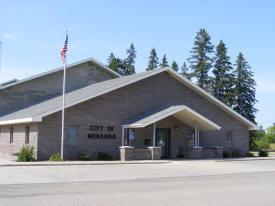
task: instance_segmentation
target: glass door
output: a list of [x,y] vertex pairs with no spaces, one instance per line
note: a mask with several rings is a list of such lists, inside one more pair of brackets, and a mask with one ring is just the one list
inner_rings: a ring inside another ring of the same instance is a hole
[[170,135],[171,131],[170,128],[157,128],[156,131],[157,142],[157,146],[162,147],[162,158],[169,158],[170,156],[170,144],[171,140],[169,139],[171,139]]

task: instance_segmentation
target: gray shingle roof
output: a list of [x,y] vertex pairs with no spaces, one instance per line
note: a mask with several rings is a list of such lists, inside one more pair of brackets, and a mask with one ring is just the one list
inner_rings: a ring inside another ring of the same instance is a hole
[[[12,81],[11,83],[7,84],[4,83],[4,86],[2,82],[0,85],[0,89],[5,89],[5,88],[13,86],[27,81],[41,77],[47,75],[63,70],[63,66],[58,68],[36,75],[20,80]],[[73,68],[74,66],[85,63],[86,62],[92,62],[109,73],[117,77],[118,77],[122,76],[120,75],[103,64],[99,62],[93,58],[88,58],[83,60],[67,65],[67,69]]]
[[[208,93],[195,84],[180,75],[176,72],[169,68],[163,68],[161,69],[157,69],[150,71],[127,76],[122,77],[97,83],[91,85],[71,92],[66,94],[66,102],[65,107],[67,108],[80,103],[99,96],[120,88],[136,82],[165,71],[169,73],[172,77],[176,79],[195,92],[207,99],[211,102],[249,127],[249,129],[253,129],[257,130],[258,128],[255,124],[245,118]],[[27,122],[38,122],[42,120],[42,117],[46,116],[61,110],[62,96],[60,96],[48,100],[39,104],[34,105],[8,115],[0,117],[0,125]]]
[[[163,71],[163,70],[159,69],[155,70],[122,77],[101,82],[90,85],[80,89],[75,90],[66,94],[65,98],[65,108],[69,107],[82,102],[96,97],[124,86],[144,78],[146,76],[150,76],[156,73]],[[0,122],[3,121],[31,118],[37,119],[38,118],[41,122],[40,118],[61,110],[62,108],[62,95],[57,97],[53,98],[35,105],[26,108],[7,115],[0,118]]]

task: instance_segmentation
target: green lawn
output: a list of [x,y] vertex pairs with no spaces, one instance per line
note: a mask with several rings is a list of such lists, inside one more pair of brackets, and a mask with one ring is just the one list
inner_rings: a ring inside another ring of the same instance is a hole
[[275,151],[275,143],[271,143],[270,146],[270,150],[271,150]]

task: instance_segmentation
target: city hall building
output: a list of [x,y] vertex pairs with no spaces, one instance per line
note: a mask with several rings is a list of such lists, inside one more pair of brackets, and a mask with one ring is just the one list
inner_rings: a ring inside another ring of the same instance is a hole
[[[97,159],[97,152],[106,152],[115,159],[127,160],[142,159],[179,158],[208,158],[221,157],[224,150],[229,152],[237,148],[243,154],[248,151],[249,137],[249,130],[256,129],[256,125],[243,117],[199,87],[169,68],[157,69],[151,71],[125,76],[121,76],[92,58],[67,66],[66,94],[65,101],[64,155],[65,159],[76,159],[78,151],[90,153],[93,159]],[[53,154],[60,152],[61,135],[62,83],[63,67],[22,80],[14,80],[0,84],[0,158],[13,159],[13,153],[18,152],[22,146],[28,144],[34,146],[36,158],[40,160],[47,160]]]

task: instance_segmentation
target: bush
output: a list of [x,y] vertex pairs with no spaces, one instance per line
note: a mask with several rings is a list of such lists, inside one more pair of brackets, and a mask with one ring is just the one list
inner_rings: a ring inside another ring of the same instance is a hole
[[182,159],[180,158],[184,158],[184,154],[179,154],[178,153],[177,158]]
[[238,149],[234,149],[232,152],[231,156],[234,157],[241,157],[241,154],[239,150]]
[[254,157],[255,156],[252,152],[248,152],[244,155],[247,157]]
[[227,151],[223,151],[223,158],[229,158],[229,153]]
[[111,157],[108,153],[98,152],[98,156],[97,154],[98,158],[98,160],[104,160],[102,161],[111,160],[113,159],[112,156]]
[[267,157],[268,155],[268,151],[262,149],[261,148],[258,152],[259,157]]
[[15,161],[20,162],[26,162],[33,161],[35,160],[34,155],[34,151],[32,150],[34,150],[33,146],[27,145],[26,146],[22,146],[22,148],[21,148],[19,153],[14,153],[13,155],[17,156],[17,160]]
[[85,152],[78,152],[77,157],[78,160],[88,160],[92,157],[91,156],[89,153]]
[[61,157],[60,153],[55,153],[57,154],[53,154],[49,159],[51,161],[63,161],[63,159]]
[[263,138],[255,142],[257,146],[257,148],[258,150],[269,149],[270,145],[269,147],[269,142],[265,139]]

